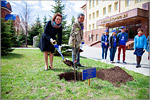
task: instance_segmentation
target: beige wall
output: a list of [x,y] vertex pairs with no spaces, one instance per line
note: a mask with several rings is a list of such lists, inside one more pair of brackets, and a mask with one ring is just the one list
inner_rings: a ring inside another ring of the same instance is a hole
[[[98,4],[96,4],[96,0],[91,0],[91,4],[91,8],[89,8],[89,2],[90,0],[88,0],[87,3],[87,29],[89,32],[89,25],[91,25],[91,30],[93,30],[93,23],[94,25],[94,29],[100,28],[104,28],[103,27],[97,26],[96,25],[97,20],[105,18],[108,16],[110,16],[115,15],[119,13],[119,0],[109,0],[111,1],[107,0],[106,1],[104,0],[98,0]],[[129,0],[129,6],[126,6],[126,0],[120,0],[120,13],[123,12],[136,8],[142,8],[142,4],[146,3],[150,0],[141,0],[140,2],[136,3],[136,0]],[[117,3],[118,1],[118,10],[115,11],[114,6],[116,1]],[[112,7],[111,11],[112,12],[108,13],[108,6],[111,5]],[[103,8],[106,7],[106,13],[107,14],[103,15]],[[96,12],[99,11],[99,17],[96,16]],[[89,14],[91,14],[91,20],[89,20]],[[93,13],[95,13],[95,17],[93,20]],[[94,3],[94,8],[93,5],[93,1]]]

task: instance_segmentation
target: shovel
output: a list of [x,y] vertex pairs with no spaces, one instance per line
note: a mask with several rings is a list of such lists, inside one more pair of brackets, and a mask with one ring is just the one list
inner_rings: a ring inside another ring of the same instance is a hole
[[55,40],[51,42],[52,46],[53,44],[54,46],[57,50],[59,54],[60,54],[62,58],[64,63],[69,66],[73,66],[73,62],[66,58],[64,58],[61,52],[58,47],[56,40]]

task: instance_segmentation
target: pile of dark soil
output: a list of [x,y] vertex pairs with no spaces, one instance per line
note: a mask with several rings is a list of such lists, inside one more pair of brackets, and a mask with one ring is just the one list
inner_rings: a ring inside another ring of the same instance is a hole
[[[66,73],[62,73],[58,75],[60,80],[64,78],[66,81],[73,81],[74,79],[74,72],[64,72]],[[82,81],[82,72],[78,72],[77,75],[77,81]]]
[[73,66],[73,62],[69,60],[65,59],[67,60],[63,61],[65,64],[69,66]]
[[119,67],[117,65],[116,67],[108,69],[101,69],[97,71],[96,72],[96,77],[102,79],[102,80],[106,80],[113,84],[115,86],[120,86],[120,83],[126,83],[126,82],[134,80],[133,77]]

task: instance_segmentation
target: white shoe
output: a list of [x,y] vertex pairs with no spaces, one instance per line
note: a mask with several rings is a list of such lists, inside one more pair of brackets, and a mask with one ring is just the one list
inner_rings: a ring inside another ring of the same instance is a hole
[[103,58],[101,62],[104,62],[104,60]]

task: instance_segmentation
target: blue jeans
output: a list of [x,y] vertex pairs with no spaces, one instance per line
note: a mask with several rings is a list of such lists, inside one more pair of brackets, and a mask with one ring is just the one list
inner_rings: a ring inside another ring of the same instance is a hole
[[117,47],[114,47],[110,48],[110,61],[114,61],[116,51]]
[[[76,52],[77,52],[76,55],[77,64],[80,64],[80,53],[81,52],[77,51],[78,49],[76,49]],[[75,49],[73,47],[72,49],[72,61],[74,64],[74,51]]]
[[102,59],[104,59],[104,54],[105,56],[105,60],[107,57],[108,46],[102,46]]

